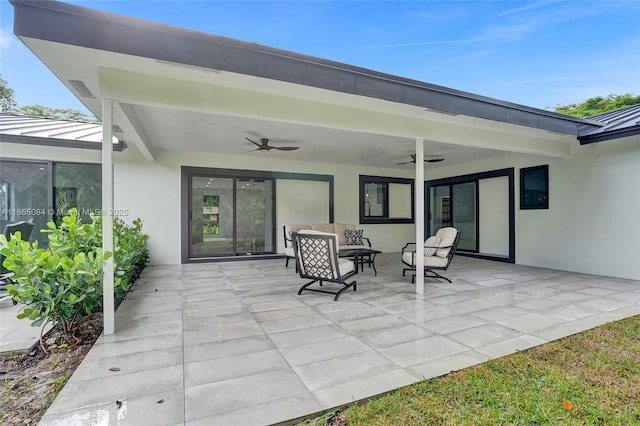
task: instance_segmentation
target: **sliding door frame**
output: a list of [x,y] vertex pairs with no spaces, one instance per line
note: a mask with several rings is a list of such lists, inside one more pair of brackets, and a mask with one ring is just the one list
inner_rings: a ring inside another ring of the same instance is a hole
[[[269,179],[274,181],[273,194],[273,229],[272,241],[276,242],[278,233],[275,225],[277,221],[276,214],[277,196],[275,182],[279,179],[304,180],[325,182],[329,183],[329,222],[334,222],[334,175],[328,175],[251,170],[199,167],[181,166],[181,207],[181,263],[215,262],[219,261],[279,258],[284,257],[276,253],[247,256],[230,256],[190,257],[190,237],[189,220],[191,212],[190,185],[192,176],[209,176],[223,178],[234,178],[234,192],[235,194],[235,179],[240,178]],[[236,216],[235,196],[234,194],[234,214]],[[234,245],[236,231],[234,223]]]
[[[509,246],[509,252],[507,258],[497,256],[485,255],[468,251],[456,251],[460,255],[465,255],[478,258],[505,262],[510,263],[515,263],[515,197],[514,168],[505,168],[496,170],[433,180],[425,181],[425,212],[431,212],[431,204],[430,193],[432,187],[475,182],[476,186],[476,244],[479,250],[480,244],[479,225],[480,213],[479,206],[480,200],[479,183],[482,179],[486,179],[500,177],[508,177],[509,228],[508,232]],[[430,225],[429,214],[425,214],[425,238],[436,231],[430,229]],[[451,200],[450,202],[453,206],[453,195],[450,194]]]

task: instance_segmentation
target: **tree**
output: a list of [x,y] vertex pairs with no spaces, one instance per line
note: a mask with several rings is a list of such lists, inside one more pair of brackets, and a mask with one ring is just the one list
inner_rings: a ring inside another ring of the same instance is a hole
[[63,120],[70,120],[92,122],[99,122],[95,117],[91,117],[78,110],[68,108],[66,109],[54,108],[38,105],[30,105],[18,107],[15,97],[15,93],[0,73],[0,112],[5,113],[9,113],[25,115],[35,117],[42,117]]
[[570,104],[562,106],[560,105],[556,106],[555,112],[582,118],[591,116],[635,105],[640,104],[640,95],[636,96],[631,94],[617,95],[611,94],[605,97],[599,96],[587,99],[587,100],[579,104]]
[[44,117],[62,120],[84,121],[89,122],[99,122],[95,117],[91,117],[78,110],[66,108],[68,109],[52,108],[39,105],[26,105],[28,106],[23,106],[18,109],[18,113],[24,115],[35,117]]
[[3,79],[0,73],[0,112],[7,113],[15,112],[17,105],[14,96],[14,89],[10,88],[7,81]]

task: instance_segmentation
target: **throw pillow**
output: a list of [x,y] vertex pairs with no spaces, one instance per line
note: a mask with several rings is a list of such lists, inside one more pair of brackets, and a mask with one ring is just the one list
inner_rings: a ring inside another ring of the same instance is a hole
[[363,245],[363,230],[346,230],[345,233],[345,241],[346,245]]
[[424,243],[424,256],[426,257],[433,256],[436,252],[440,244],[440,238],[436,236],[432,236],[427,239]]

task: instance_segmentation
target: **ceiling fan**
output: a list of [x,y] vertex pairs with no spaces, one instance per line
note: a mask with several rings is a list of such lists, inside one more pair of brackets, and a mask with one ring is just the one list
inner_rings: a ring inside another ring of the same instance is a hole
[[[415,154],[411,154],[411,161],[397,163],[397,165],[402,165],[412,163],[416,164],[416,156]],[[433,163],[440,162],[444,160],[444,158],[431,158],[423,160],[426,162],[431,163]]]
[[258,143],[252,140],[247,137],[244,138],[258,147],[257,148],[247,152],[260,151],[269,151],[273,149],[285,151],[291,151],[299,149],[299,147],[295,146],[280,147],[268,145],[270,139],[266,138],[261,138],[260,141],[262,143]]

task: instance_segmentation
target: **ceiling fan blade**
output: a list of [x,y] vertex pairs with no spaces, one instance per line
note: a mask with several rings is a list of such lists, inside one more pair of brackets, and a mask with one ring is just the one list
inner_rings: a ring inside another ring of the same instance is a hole
[[405,162],[397,163],[397,165],[403,165],[413,163],[413,161],[407,161],[409,162]]
[[257,146],[259,147],[263,146],[260,144],[255,142],[247,137],[245,137],[245,139]]
[[444,158],[433,158],[431,159],[425,159],[424,161],[428,163],[434,163],[444,161]]
[[268,148],[273,149],[275,149],[285,151],[290,151],[297,150],[300,148],[298,147],[279,147],[271,146]]
[[250,152],[260,151],[265,150],[261,148],[257,148],[252,150],[247,151],[247,153]]

